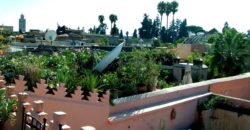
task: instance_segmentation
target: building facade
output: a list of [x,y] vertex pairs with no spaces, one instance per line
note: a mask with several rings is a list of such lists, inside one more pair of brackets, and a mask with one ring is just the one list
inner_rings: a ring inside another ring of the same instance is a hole
[[13,32],[13,26],[8,26],[0,25],[0,31],[4,31]]
[[19,21],[19,31],[24,33],[25,31],[26,33],[26,19],[25,19],[23,14],[21,14]]

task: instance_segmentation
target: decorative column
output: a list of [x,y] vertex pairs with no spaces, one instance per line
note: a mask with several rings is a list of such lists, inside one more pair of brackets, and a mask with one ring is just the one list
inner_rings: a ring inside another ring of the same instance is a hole
[[22,116],[23,112],[23,107],[25,107],[26,112],[27,112],[31,110],[31,104],[27,102],[28,96],[28,94],[24,92],[20,92],[18,95],[17,110],[16,117],[17,119],[16,130],[21,130],[22,128],[21,129],[22,125],[23,115]]
[[54,112],[53,115],[53,119],[51,127],[52,130],[59,130],[59,127],[61,124],[62,130],[71,130],[71,127],[67,125],[66,124],[66,113],[61,111],[57,111],[59,112]]

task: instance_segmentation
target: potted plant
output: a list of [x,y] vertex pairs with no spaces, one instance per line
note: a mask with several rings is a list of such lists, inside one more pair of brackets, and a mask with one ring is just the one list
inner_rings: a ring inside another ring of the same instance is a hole
[[158,79],[159,74],[160,76],[160,68],[158,64],[157,64],[152,60],[148,60],[146,64],[147,71],[145,71],[146,73],[145,72],[146,79],[146,83],[149,91],[153,91],[156,90]]
[[4,89],[0,89],[0,129],[2,130],[5,124],[5,123],[9,118],[11,114],[14,110],[14,109],[16,106],[16,101],[14,100],[7,99],[6,94],[6,90]]
[[84,76],[84,77],[81,83],[83,87],[82,90],[84,90],[84,99],[88,100],[87,96],[90,96],[90,92],[93,92],[96,88],[97,90],[99,86],[100,88],[99,83],[100,83],[99,80],[98,76],[95,75],[92,71],[88,70],[86,70]]
[[147,71],[147,67],[146,64],[145,59],[140,59],[135,63],[134,63],[135,65],[134,70],[135,68],[134,72],[135,72],[134,76],[135,75],[136,84],[138,92],[139,93],[143,93],[147,91],[147,83],[149,79],[147,78],[149,77],[147,73],[148,69]]
[[113,73],[107,73],[103,75],[101,85],[102,83],[104,91],[109,90],[110,90],[111,94],[111,99],[112,97],[114,98],[118,98],[118,90],[119,92],[118,88],[120,83],[118,77],[117,78],[117,73],[115,72]]

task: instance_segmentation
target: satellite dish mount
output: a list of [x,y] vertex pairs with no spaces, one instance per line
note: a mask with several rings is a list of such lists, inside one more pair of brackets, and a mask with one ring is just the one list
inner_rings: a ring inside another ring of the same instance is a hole
[[55,31],[53,30],[49,30],[45,35],[45,39],[49,42],[51,43],[51,47],[52,46],[52,42],[56,39],[57,35]]

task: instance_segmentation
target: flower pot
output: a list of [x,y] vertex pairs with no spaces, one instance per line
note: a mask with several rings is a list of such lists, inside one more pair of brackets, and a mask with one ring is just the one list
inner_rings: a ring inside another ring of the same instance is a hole
[[137,92],[139,93],[143,93],[147,92],[147,86],[143,84],[144,85],[138,85],[137,88]]
[[4,126],[5,122],[0,119],[0,130],[2,130]]
[[148,86],[149,91],[155,91],[157,89],[158,77],[156,75],[153,79],[153,83],[152,84]]

